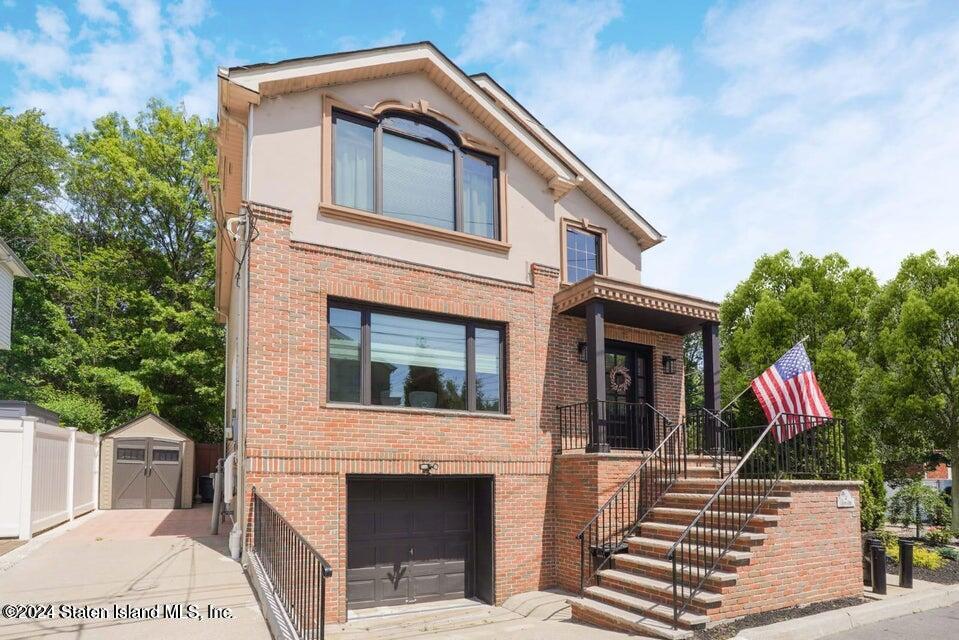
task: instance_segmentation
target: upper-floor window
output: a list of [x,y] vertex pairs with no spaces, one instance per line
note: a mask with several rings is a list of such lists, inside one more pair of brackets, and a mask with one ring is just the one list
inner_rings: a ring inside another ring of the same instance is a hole
[[602,239],[601,235],[585,229],[567,226],[565,242],[566,252],[566,278],[569,283],[577,282],[596,273],[602,273]]
[[498,184],[497,158],[461,147],[454,135],[439,124],[420,117],[394,114],[373,120],[333,110],[333,200],[335,204],[449,230],[459,231],[491,239],[499,239]]
[[332,302],[329,308],[328,343],[329,351],[328,396],[331,401],[387,406],[497,412],[504,413],[503,327],[437,316],[401,313],[394,310]]

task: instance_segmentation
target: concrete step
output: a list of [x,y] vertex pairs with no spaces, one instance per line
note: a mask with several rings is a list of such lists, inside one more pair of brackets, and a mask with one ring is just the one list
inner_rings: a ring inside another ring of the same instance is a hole
[[[672,561],[647,556],[624,553],[614,555],[612,559],[612,567],[619,570],[635,572],[669,581],[672,581]],[[735,585],[737,578],[735,571],[722,571],[716,570],[707,577],[704,585],[707,589],[715,592],[727,587]],[[681,562],[677,562],[677,572],[680,576],[700,578],[702,569],[696,570]]]
[[[682,524],[685,528],[699,514],[700,509],[673,507],[663,507],[659,506],[653,508],[649,516],[649,521],[656,522],[667,522],[675,524]],[[749,521],[747,527],[749,531],[761,532],[778,524],[780,515],[758,513],[752,516]],[[738,526],[741,521],[741,515],[734,512],[720,513],[716,516],[719,524],[734,524]]]
[[[666,554],[672,546],[675,541],[663,540],[654,538],[633,536],[626,539],[630,554],[647,555],[658,558],[666,559]],[[718,559],[723,551],[719,548],[697,545],[690,546],[684,543],[677,548],[677,558],[687,564],[704,566],[707,562],[711,564]],[[753,554],[747,551],[729,550],[719,560],[719,567],[734,567],[749,564]],[[686,558],[686,554],[690,555]]]
[[[657,522],[642,522],[637,535],[675,541],[686,531],[687,525]],[[697,526],[690,531],[690,535],[694,541],[706,541],[715,540],[719,536],[723,536],[725,540],[729,540],[736,534],[736,530],[725,528],[708,528],[702,529]],[[760,545],[768,536],[768,534],[745,531],[740,533],[733,544],[734,548],[744,550]]]
[[[660,506],[687,508],[702,508],[709,500],[712,494],[704,493],[692,493],[676,491],[671,491],[662,498]],[[739,512],[751,512],[755,507],[755,502],[741,500],[736,494],[721,494],[716,503],[721,510]],[[791,503],[791,497],[785,496],[769,496],[764,502],[759,513],[775,513],[788,507]]]
[[673,609],[664,605],[600,587],[590,587],[586,590],[587,598],[569,598],[573,617],[588,622],[632,633],[637,633],[667,640],[682,640],[693,637],[692,628],[700,628],[705,626],[707,617],[689,614],[682,615],[679,622],[684,628],[675,628],[672,624]]
[[[614,569],[607,569],[599,572],[599,585],[660,602],[671,606],[673,595],[673,582],[651,576],[621,571]],[[722,595],[705,590],[694,594],[690,600],[691,606],[705,614],[708,609],[719,607],[722,603]],[[678,593],[684,600],[692,591],[681,584]]]

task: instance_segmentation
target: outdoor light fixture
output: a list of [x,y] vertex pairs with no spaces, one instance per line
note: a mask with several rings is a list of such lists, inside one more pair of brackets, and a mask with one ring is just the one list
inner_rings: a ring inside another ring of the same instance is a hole
[[433,471],[438,470],[438,465],[434,462],[424,462],[419,465],[420,470],[423,474],[428,475]]
[[663,370],[665,374],[670,374],[670,375],[675,373],[675,363],[676,359],[672,356],[668,355],[663,355],[662,360]]
[[579,361],[583,363],[588,363],[588,346],[587,342],[578,342],[578,349]]

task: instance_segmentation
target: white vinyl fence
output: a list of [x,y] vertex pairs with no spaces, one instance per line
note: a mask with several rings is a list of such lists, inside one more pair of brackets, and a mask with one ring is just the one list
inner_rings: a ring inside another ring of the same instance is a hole
[[33,417],[0,420],[0,537],[16,537],[29,540],[35,533],[58,525],[97,508],[99,464],[99,436],[46,423]]

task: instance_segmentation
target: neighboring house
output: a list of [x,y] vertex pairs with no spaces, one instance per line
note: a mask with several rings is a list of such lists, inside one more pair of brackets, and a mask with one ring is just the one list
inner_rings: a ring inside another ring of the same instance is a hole
[[13,298],[14,278],[19,277],[29,278],[33,275],[5,242],[0,238],[0,349],[9,349],[11,345],[11,338],[13,315]]
[[[266,499],[333,567],[326,617],[345,621],[349,609],[466,597],[499,603],[515,593],[558,586],[578,591],[583,557],[576,535],[653,448],[667,440],[682,466],[663,464],[673,480],[704,476],[675,499],[678,505],[653,533],[651,558],[636,550],[636,584],[621,587],[634,599],[612,604],[594,589],[574,610],[582,618],[613,626],[638,613],[672,621],[672,585],[661,554],[718,485],[719,467],[676,441],[674,426],[683,420],[683,335],[703,332],[707,408],[718,409],[718,304],[642,283],[645,253],[664,241],[663,235],[487,75],[468,76],[428,42],[224,69],[219,74],[219,182],[209,193],[218,218],[216,307],[228,328],[226,434],[242,461],[235,516],[244,528],[247,559],[252,538],[251,491]],[[814,520],[804,507],[793,516],[827,528],[829,571],[806,570],[818,547],[797,560],[773,547],[767,564],[737,592],[729,568],[716,578],[733,596],[718,611],[723,595],[704,595],[715,619],[861,592],[857,510],[836,511],[836,488],[818,486],[804,503],[826,503]],[[759,505],[747,544],[761,542],[790,499],[781,495]],[[776,598],[749,598],[748,588],[771,590],[770,562],[792,583]],[[679,626],[704,625],[706,617],[686,615]],[[647,622],[632,620],[626,627],[647,631]]]

